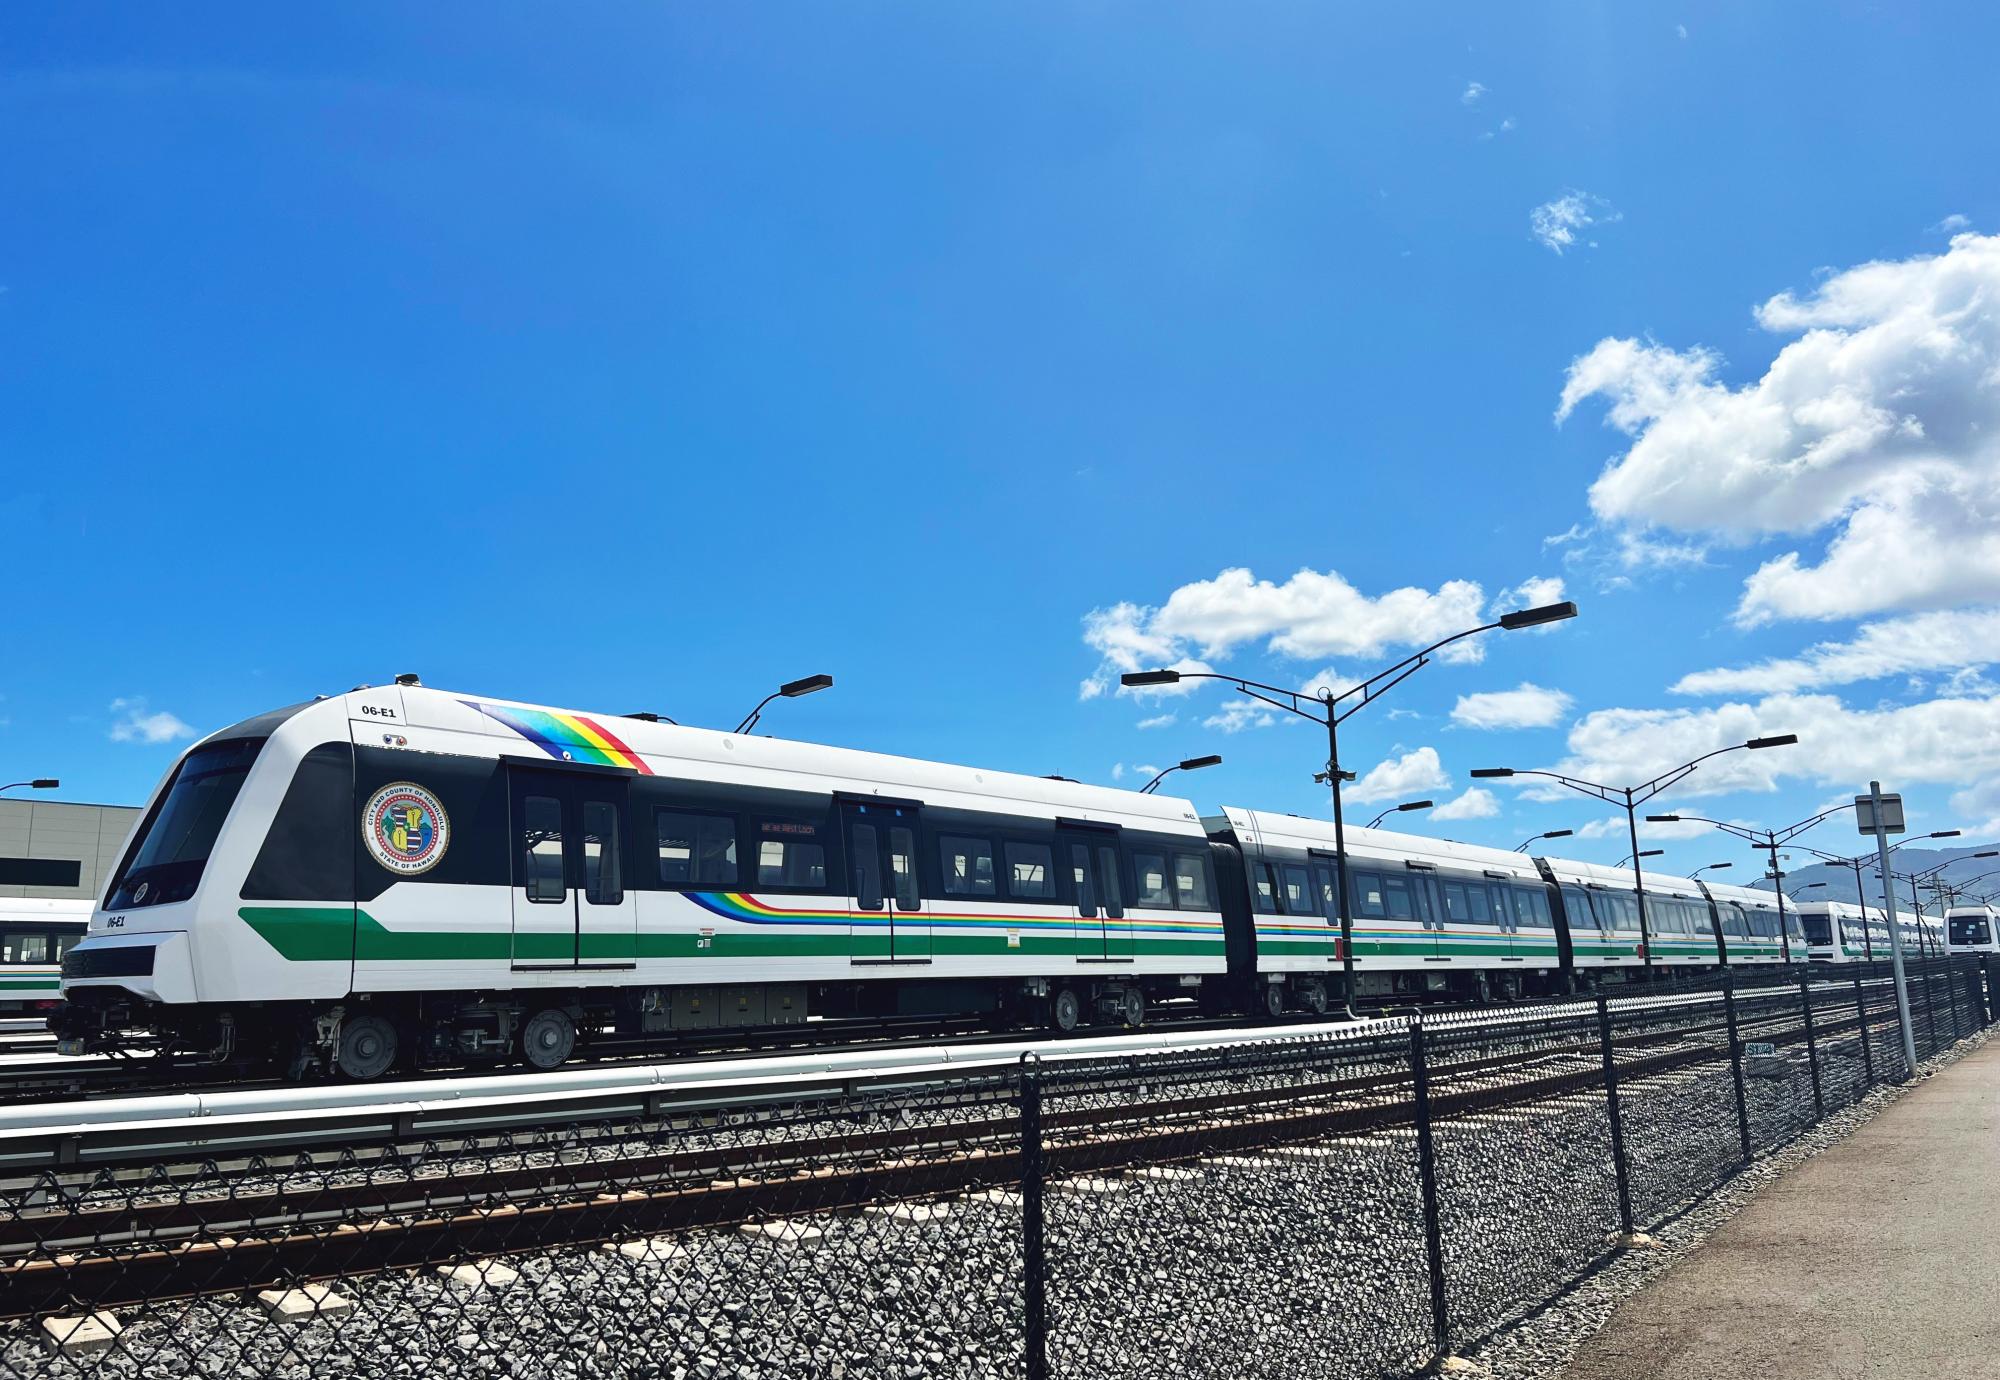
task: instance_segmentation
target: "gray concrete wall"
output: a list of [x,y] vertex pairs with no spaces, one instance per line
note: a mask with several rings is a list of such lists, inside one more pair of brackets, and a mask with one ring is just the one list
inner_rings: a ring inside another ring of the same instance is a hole
[[99,895],[117,863],[124,840],[136,825],[142,812],[141,807],[83,804],[0,797],[0,858],[75,860],[81,864],[78,887],[35,887],[0,884],[0,897],[32,897],[66,899],[89,899]]

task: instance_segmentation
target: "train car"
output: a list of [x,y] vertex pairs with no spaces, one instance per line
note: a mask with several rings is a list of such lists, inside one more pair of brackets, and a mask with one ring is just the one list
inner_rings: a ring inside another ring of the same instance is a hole
[[[1881,907],[1863,907],[1844,902],[1810,901],[1797,905],[1811,963],[1843,963],[1881,961],[1891,958],[1892,948],[1887,919]],[[1927,911],[1915,921],[1899,910],[1897,925],[1905,957],[1939,956],[1945,952],[1944,930]]]
[[[1561,859],[1536,859],[1548,879],[1557,886],[1577,971],[1599,970],[1598,977],[1619,982],[1648,967],[1642,947],[1638,900],[1629,869]],[[1685,878],[1648,872],[1643,874],[1647,925],[1654,971],[1718,966],[1720,959],[1710,904],[1695,882]]]
[[[1695,882],[1711,904],[1713,923],[1720,929],[1726,949],[1728,967],[1781,965],[1789,961],[1805,962],[1805,947],[1797,916],[1789,905],[1781,922],[1774,892],[1699,880]],[[1791,931],[1792,941],[1787,943],[1786,930]]]
[[[1567,969],[1550,888],[1532,861],[1515,853],[1391,831],[1356,827],[1344,830],[1351,881],[1349,899],[1357,1000],[1449,993],[1482,1000],[1556,990]],[[1242,905],[1254,946],[1253,1009],[1324,1011],[1344,972],[1340,924],[1334,898],[1337,856],[1332,822],[1226,806],[1222,814],[1205,820],[1211,839],[1239,853],[1246,886]]]
[[1990,905],[1973,906],[1953,905],[1946,910],[1944,929],[1946,952],[1950,954],[1985,954],[2000,953],[2000,917]]
[[427,689],[407,679],[250,718],[193,746],[156,790],[85,937],[62,960],[67,1007],[53,1024],[67,1053],[115,1047],[146,1030],[170,1047],[223,1061],[249,1050],[277,1050],[292,1074],[325,1069],[364,1079],[411,1060],[429,1067],[517,1057],[536,1069],[562,1064],[580,1038],[791,1024],[814,1016],[999,1013],[1067,1029],[1094,1018],[1140,1023],[1150,1005],[1224,977],[1228,961],[1210,847],[1193,805],[1176,798]]
[[61,1007],[60,961],[65,953],[84,936],[93,905],[87,901],[62,899],[0,898],[0,1015],[42,1014]]

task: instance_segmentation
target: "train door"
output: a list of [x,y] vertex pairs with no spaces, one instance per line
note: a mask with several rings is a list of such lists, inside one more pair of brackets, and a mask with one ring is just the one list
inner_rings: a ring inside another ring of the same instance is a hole
[[932,957],[932,933],[918,875],[919,809],[916,803],[871,800],[842,802],[853,915],[850,921],[850,951],[856,962],[925,961]]
[[625,885],[623,849],[628,801],[628,778],[622,774],[512,767],[509,772],[512,868],[512,963],[515,968],[588,967],[629,967],[637,961],[637,901]]
[[1079,957],[1084,960],[1132,960],[1136,955],[1136,941],[1125,915],[1120,864],[1119,831],[1114,827],[1082,827],[1066,823],[1057,829],[1058,866],[1070,878],[1078,919]]
[[1329,927],[1330,941],[1325,947],[1329,964],[1340,965],[1344,958],[1340,947],[1341,930],[1336,891],[1340,871],[1337,853],[1325,850],[1309,850],[1309,868],[1313,894],[1318,902],[1317,911]]

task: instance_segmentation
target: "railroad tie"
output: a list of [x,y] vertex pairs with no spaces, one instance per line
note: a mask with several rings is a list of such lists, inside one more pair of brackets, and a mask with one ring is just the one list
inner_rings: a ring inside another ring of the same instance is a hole
[[772,1221],[742,1223],[738,1230],[745,1235],[765,1239],[782,1244],[804,1244],[819,1241],[824,1235],[822,1228],[800,1220],[777,1219]]
[[866,1216],[904,1223],[921,1223],[939,1219],[948,1215],[949,1209],[944,1203],[898,1203],[864,1205],[861,1212]]
[[355,1300],[334,1292],[329,1286],[318,1284],[305,1284],[296,1289],[259,1291],[257,1300],[269,1317],[278,1322],[300,1324],[318,1316],[335,1317],[354,1311]]
[[474,1288],[500,1288],[515,1283],[520,1277],[516,1270],[496,1260],[487,1259],[453,1266],[439,1265],[436,1271],[452,1282]]
[[603,1249],[608,1252],[613,1252],[638,1263],[668,1264],[686,1257],[690,1254],[686,1247],[673,1237],[657,1237],[643,1240],[614,1243],[606,1243]]
[[66,1356],[88,1355],[110,1349],[124,1328],[112,1313],[100,1311],[79,1317],[46,1317],[40,1322],[43,1343],[51,1352]]

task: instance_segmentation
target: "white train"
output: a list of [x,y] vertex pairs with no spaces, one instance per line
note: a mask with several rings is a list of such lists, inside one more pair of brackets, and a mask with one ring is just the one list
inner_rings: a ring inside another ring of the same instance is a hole
[[1969,906],[1953,905],[1946,909],[1944,929],[1946,951],[1951,954],[1974,953],[2000,953],[2000,917],[1990,905]]
[[69,948],[84,937],[93,906],[89,901],[58,899],[0,898],[0,1014],[39,1013],[57,1008],[62,1001],[60,961]]
[[[221,1060],[275,1052],[286,1067],[372,1077],[403,1061],[436,1066],[507,1058],[550,1069],[584,1038],[792,1024],[812,1016],[983,1015],[1068,1029],[1095,1019],[1136,1024],[1168,998],[1193,997],[1207,1010],[1327,1010],[1352,959],[1358,997],[1517,995],[1643,975],[1638,906],[1627,872],[1374,830],[1347,832],[1354,954],[1341,952],[1331,825],[1231,806],[1205,820],[1183,799],[444,692],[406,682],[303,704],[245,721],[195,745],[156,791],[84,939],[62,960],[66,1006],[52,1023],[67,1053],[119,1047],[150,1031],[164,1046]],[[1806,960],[1778,931],[1769,895],[1647,875],[1654,967],[1675,973],[1715,965]]]
[[[1811,963],[1844,963],[1889,960],[1892,950],[1887,919],[1882,908],[1842,902],[1808,901],[1797,905],[1807,942],[1807,953]],[[1943,930],[1928,913],[1915,920],[1899,909],[1897,922],[1905,957],[1937,956],[1944,953]]]

